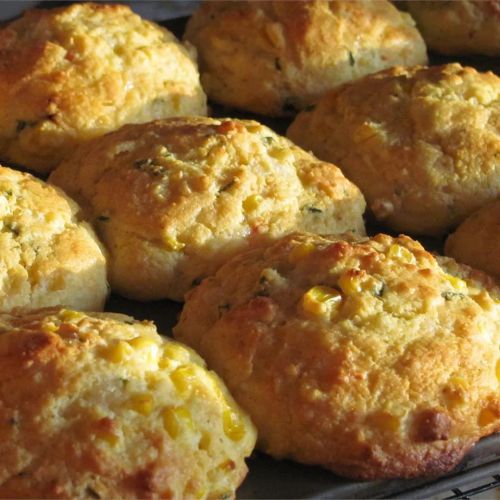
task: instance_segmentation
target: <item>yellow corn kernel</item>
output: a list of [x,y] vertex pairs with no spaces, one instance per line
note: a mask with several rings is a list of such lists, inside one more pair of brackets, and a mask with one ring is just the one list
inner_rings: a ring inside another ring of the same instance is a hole
[[235,469],[236,465],[234,461],[230,459],[228,459],[218,465],[218,469],[228,472],[229,472]]
[[389,247],[387,254],[389,258],[399,260],[405,263],[414,264],[416,261],[415,257],[412,252],[403,246],[398,244],[394,244]]
[[110,361],[114,363],[119,363],[128,359],[133,352],[133,348],[127,342],[120,340],[119,342],[109,347],[105,353],[105,357]]
[[129,407],[136,412],[146,416],[150,415],[154,408],[154,404],[153,397],[149,394],[136,394],[132,396],[129,402]]
[[137,350],[147,349],[151,349],[151,348],[155,349],[159,347],[158,346],[157,343],[153,340],[144,336],[138,336],[128,340],[128,344]]
[[115,434],[111,432],[107,431],[99,431],[96,435],[96,436],[99,440],[104,441],[110,445],[110,446],[114,447],[118,444],[119,440],[119,437]]
[[289,259],[290,263],[294,264],[306,257],[310,254],[315,250],[315,246],[312,242],[307,242],[293,247],[289,255]]
[[170,235],[165,235],[163,239],[164,244],[167,251],[178,251],[182,250],[185,246],[185,244],[179,241],[174,237]]
[[488,408],[483,408],[480,413],[478,418],[478,422],[481,427],[489,425],[499,420],[499,417],[495,412]]
[[338,280],[338,284],[341,289],[346,295],[350,295],[361,292],[363,289],[361,276],[353,275],[348,272],[341,275]]
[[269,156],[270,156],[281,162],[285,162],[290,156],[288,149],[276,147],[268,151]]
[[259,195],[252,195],[248,197],[243,201],[243,209],[248,212],[256,210],[262,202],[263,198]]
[[195,365],[185,365],[179,367],[173,371],[170,375],[171,380],[181,396],[186,397],[190,394],[193,388],[193,382],[198,378]]
[[52,321],[48,321],[44,320],[41,326],[41,328],[42,332],[47,333],[54,333],[58,332],[59,328],[59,325],[57,325]]
[[162,357],[159,364],[160,368],[169,368],[176,362],[180,364],[187,364],[190,360],[189,351],[182,346],[178,344],[171,342],[167,342],[163,348]]
[[245,434],[245,429],[244,425],[241,421],[238,416],[232,409],[228,408],[223,413],[223,428],[225,433],[230,439],[234,441],[238,441],[242,439]]
[[64,321],[75,321],[80,319],[84,316],[83,313],[77,311],[65,309],[62,309],[59,313],[59,317]]
[[177,438],[181,433],[184,427],[188,427],[193,428],[193,424],[192,420],[191,415],[188,409],[183,407],[179,407],[175,408],[167,408],[163,410],[162,415],[163,422],[164,428],[170,436],[173,439]]
[[199,449],[206,450],[208,450],[210,446],[211,442],[211,437],[209,433],[203,432],[198,445]]
[[381,411],[374,414],[369,417],[369,423],[373,426],[380,431],[385,432],[389,432],[396,433],[400,428],[400,419],[396,416],[389,413],[385,411]]
[[500,358],[498,361],[497,359],[496,368],[496,376],[499,381],[500,381]]
[[305,311],[317,316],[324,315],[328,315],[337,310],[341,302],[342,298],[341,294],[336,290],[332,288],[324,286],[316,286],[311,288],[303,295],[301,304]]
[[445,278],[451,285],[454,288],[458,291],[462,292],[467,291],[467,285],[465,281],[459,278],[449,274],[445,274]]

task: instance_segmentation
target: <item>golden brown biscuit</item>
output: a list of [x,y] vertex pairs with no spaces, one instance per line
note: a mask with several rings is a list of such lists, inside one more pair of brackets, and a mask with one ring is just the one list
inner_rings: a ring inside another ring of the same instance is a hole
[[146,122],[157,118],[193,114],[206,114],[206,99],[200,84],[194,54],[165,29],[142,19],[125,6],[85,3],[49,10],[32,10],[0,30],[0,157],[5,160],[25,165],[40,172],[49,172],[79,143],[118,128],[126,123]]
[[301,113],[289,128],[288,135],[294,142],[311,151],[320,158],[338,164],[348,178],[359,186],[376,218],[398,231],[428,235],[440,235],[459,224],[470,214],[500,195],[500,108],[498,104],[500,93],[500,78],[490,72],[480,73],[472,68],[451,64],[436,67],[393,68],[346,85],[324,96],[313,111]]
[[500,56],[500,2],[496,0],[464,0],[442,1],[419,1],[403,1],[404,6],[411,14],[415,20],[420,31],[430,49],[447,55],[482,54],[492,56]]
[[127,126],[116,132],[88,143],[59,166],[49,179],[73,196],[89,209],[98,225],[98,231],[110,252],[110,277],[112,288],[124,295],[140,300],[167,298],[182,300],[185,292],[202,278],[212,273],[238,250],[296,230],[329,233],[349,231],[364,235],[363,214],[365,203],[360,191],[344,177],[336,166],[318,160],[257,122],[227,119],[195,118],[176,118],[139,125]]
[[399,11],[386,0],[360,1],[312,1],[304,2],[272,1],[204,2],[188,22],[185,37],[195,45],[199,52],[203,86],[210,98],[226,105],[270,116],[284,115],[306,107],[328,90],[340,84],[397,64],[406,65],[423,64],[427,62],[425,45],[410,16]]
[[107,297],[106,264],[105,250],[98,241],[91,227],[81,219],[79,207],[59,190],[27,174],[0,166],[0,312],[5,312],[17,307],[34,308],[60,304],[83,310],[101,310]]
[[446,242],[445,249],[445,253],[458,261],[482,270],[500,279],[500,199],[474,213],[463,222],[454,233],[449,236]]
[[444,258],[437,260],[418,243],[405,236],[394,238],[384,235],[359,240],[301,234],[290,235],[267,247],[242,253],[189,293],[174,335],[203,354],[209,366],[223,377],[236,400],[249,412],[258,430],[260,448],[276,457],[288,457],[309,464],[319,464],[345,476],[369,479],[441,474],[454,467],[479,438],[500,430],[500,291],[486,275]]
[[2,314],[0,321],[0,497],[8,498],[230,498],[246,473],[244,458],[250,454],[255,442],[255,431],[248,417],[241,412],[218,377],[204,368],[204,363],[195,353],[175,342],[160,337],[152,323],[134,321],[131,317],[115,314],[85,314],[63,309],[55,308],[35,311],[25,316]]

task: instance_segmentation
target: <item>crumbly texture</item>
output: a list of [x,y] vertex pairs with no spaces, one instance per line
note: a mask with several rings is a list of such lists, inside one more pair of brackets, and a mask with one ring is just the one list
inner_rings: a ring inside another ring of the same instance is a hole
[[448,238],[445,245],[445,251],[446,255],[475,268],[480,269],[490,274],[500,280],[500,199],[487,205],[467,218]]
[[249,419],[237,406],[218,377],[206,369],[203,361],[190,349],[158,335],[152,323],[134,321],[131,317],[115,314],[84,314],[62,308],[36,310],[24,316],[0,314],[0,497],[8,498],[231,498],[247,471],[244,458],[252,452],[256,436],[254,428]]
[[500,3],[496,0],[464,0],[442,1],[419,1],[403,1],[404,6],[411,14],[415,20],[420,31],[428,46],[432,50],[443,54],[452,55],[481,54],[496,57],[500,56]]
[[319,158],[337,163],[346,175],[362,190],[375,217],[396,231],[426,235],[440,235],[455,227],[469,215],[500,195],[500,78],[491,72],[481,73],[472,68],[450,64],[436,67],[394,68],[346,85],[324,96],[313,111],[301,113],[289,128],[288,135],[294,142],[314,152]]
[[206,114],[206,98],[201,87],[193,48],[180,44],[172,34],[165,29],[142,19],[125,6],[86,3],[66,6],[56,9],[27,11],[22,17],[0,29],[0,159],[24,165],[39,172],[49,172],[79,143],[116,129],[127,123],[137,123],[170,116]]
[[378,235],[369,240],[301,234],[290,235],[265,248],[240,254],[187,295],[185,307],[174,331],[176,338],[194,347],[226,382],[234,397],[250,414],[258,430],[260,448],[277,458],[288,457],[309,464],[319,464],[340,474],[356,478],[374,479],[442,474],[454,467],[479,438],[500,430],[500,291],[489,277],[446,258],[435,258],[409,237]]
[[93,229],[81,219],[80,208],[60,190],[41,181],[28,174],[0,166],[0,312],[6,312],[16,308],[36,308],[60,304],[83,310],[102,310],[108,293],[106,274],[106,259],[104,247],[99,243]]
[[169,119],[141,125],[126,126],[119,131],[86,144],[52,174],[50,181],[63,188],[91,212],[102,238],[110,251],[110,277],[112,288],[121,294],[140,300],[167,298],[181,300],[188,289],[213,272],[237,251],[296,230],[305,230],[324,234],[349,231],[364,235],[363,215],[365,203],[360,191],[344,177],[336,166],[318,160],[264,126],[252,121],[190,117]]
[[210,98],[222,104],[270,116],[286,115],[310,105],[327,90],[370,73],[399,64],[404,65],[426,64],[427,60],[425,45],[410,16],[398,10],[386,0],[333,1],[283,2],[272,1],[204,2],[188,22],[185,37],[195,45],[199,53],[203,86]]

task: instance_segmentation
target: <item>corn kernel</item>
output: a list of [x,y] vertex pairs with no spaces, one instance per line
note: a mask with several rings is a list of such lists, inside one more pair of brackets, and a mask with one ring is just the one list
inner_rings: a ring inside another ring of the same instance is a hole
[[59,328],[60,327],[53,322],[51,321],[44,321],[42,324],[41,328],[42,332],[47,333],[54,333],[58,332]]
[[157,359],[159,352],[159,345],[153,340],[143,336],[139,336],[127,341],[130,346],[136,351],[140,351],[142,355],[146,357],[146,362],[153,363]]
[[169,342],[164,345],[163,350],[162,357],[159,364],[160,368],[170,368],[174,363],[184,364],[190,361],[189,351],[182,346],[173,342]]
[[176,388],[182,396],[187,397],[193,388],[193,381],[197,379],[196,367],[193,365],[185,365],[179,367],[173,371],[170,375],[171,380]]
[[308,243],[304,243],[296,246],[292,249],[289,255],[289,259],[290,263],[294,264],[306,257],[310,254],[315,250],[315,245],[309,241]]
[[132,396],[129,402],[129,407],[136,412],[146,416],[150,415],[153,410],[154,406],[153,397],[149,394],[136,394]]
[[84,315],[80,312],[72,310],[64,309],[62,309],[59,313],[59,317],[64,321],[69,321],[76,320],[74,321],[81,319]]
[[118,444],[119,440],[119,437],[115,434],[111,432],[107,431],[99,431],[96,435],[96,436],[99,440],[104,441],[110,445],[110,446],[114,447]]
[[170,436],[170,437],[174,439],[178,437],[181,433],[184,427],[188,427],[192,428],[193,426],[191,415],[188,409],[181,407],[175,408],[167,408],[163,410],[162,415],[164,428]]
[[478,422],[481,427],[489,425],[499,420],[499,416],[489,408],[483,408],[480,413],[478,418]]
[[105,357],[110,361],[114,363],[119,363],[128,359],[133,352],[132,348],[127,342],[120,340],[119,342],[109,347],[109,348],[105,353]]
[[225,433],[230,439],[234,441],[238,441],[242,439],[245,434],[245,429],[243,424],[233,410],[227,408],[223,413],[223,428]]
[[363,290],[361,278],[348,272],[341,274],[338,280],[338,284],[341,289],[346,295],[350,295],[361,292]]
[[332,288],[324,286],[315,286],[308,290],[302,297],[302,307],[305,311],[317,316],[322,315],[328,315],[337,310],[341,302],[342,298],[341,294],[336,290]]
[[164,244],[167,251],[178,251],[182,250],[185,246],[185,244],[179,241],[174,237],[170,235],[166,235],[163,239]]
[[373,426],[380,431],[385,432],[390,432],[394,433],[398,431],[400,427],[400,419],[396,416],[384,411],[381,411],[374,414],[369,417],[369,423]]
[[451,285],[454,288],[458,291],[463,292],[467,291],[467,285],[465,281],[459,278],[449,274],[445,274],[445,278]]
[[261,203],[263,199],[260,195],[252,195],[248,197],[243,201],[243,209],[248,212],[256,210]]
[[198,445],[199,449],[206,450],[208,450],[210,446],[211,442],[211,437],[209,433],[203,432]]
[[397,244],[392,244],[388,250],[387,254],[389,258],[396,259],[401,261],[405,263],[415,264],[416,260],[412,252],[406,248],[402,246]]
[[276,147],[268,151],[269,156],[270,156],[281,162],[286,162],[290,155],[289,151],[287,149],[283,148]]
[[234,461],[230,459],[228,459],[218,465],[218,469],[228,472],[234,470],[236,465]]

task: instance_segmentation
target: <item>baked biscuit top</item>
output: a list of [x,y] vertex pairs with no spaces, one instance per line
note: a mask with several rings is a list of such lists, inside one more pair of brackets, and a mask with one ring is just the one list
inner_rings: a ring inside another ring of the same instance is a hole
[[304,463],[320,464],[344,475],[361,478],[405,477],[446,472],[456,464],[477,439],[500,429],[500,294],[490,277],[445,258],[436,258],[407,236],[395,238],[383,235],[357,240],[294,234],[264,249],[242,253],[188,294],[186,304],[173,335],[198,350],[227,383],[235,398],[251,415],[258,429],[261,448],[277,457],[291,457]]

